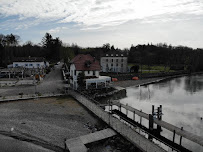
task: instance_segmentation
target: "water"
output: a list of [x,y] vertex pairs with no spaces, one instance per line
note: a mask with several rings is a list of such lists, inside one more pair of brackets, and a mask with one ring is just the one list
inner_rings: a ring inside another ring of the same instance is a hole
[[[200,119],[203,117],[203,75],[197,75],[195,76],[187,76],[173,79],[158,83],[145,86],[137,87],[131,87],[127,88],[127,97],[119,101],[122,103],[127,104],[137,109],[142,109],[143,112],[151,114],[152,110],[152,105],[155,105],[155,109],[161,104],[163,108],[163,114],[164,114],[162,118],[163,120],[181,128],[182,127],[186,130],[199,136],[203,136],[203,120]],[[203,152],[203,147],[199,145],[187,140],[188,139],[183,138],[182,143],[183,146],[195,152]],[[164,129],[162,134],[170,139],[173,137],[173,133],[168,131]],[[175,142],[179,144],[180,137],[176,136]],[[148,123],[145,121],[142,123],[148,125]],[[133,114],[128,114],[131,115]]]

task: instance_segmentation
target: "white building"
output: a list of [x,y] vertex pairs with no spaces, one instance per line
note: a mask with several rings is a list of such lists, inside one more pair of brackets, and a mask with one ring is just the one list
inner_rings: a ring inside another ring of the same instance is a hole
[[109,72],[124,73],[128,72],[127,56],[123,56],[125,55],[121,53],[113,53],[109,54],[104,55],[106,56],[101,57],[100,62],[102,70],[102,72]]
[[49,66],[49,63],[45,61],[45,60],[44,58],[34,57],[30,57],[26,58],[16,58],[13,62],[12,66],[14,67],[12,68],[19,67],[30,68],[28,69],[33,68],[31,69],[35,68],[41,68],[41,69]]
[[77,90],[78,86],[78,77],[79,73],[84,73],[85,79],[86,88],[87,90],[90,84],[95,84],[96,88],[101,84],[104,84],[105,87],[109,81],[110,83],[111,79],[112,78],[104,76],[100,76],[99,73],[101,69],[99,62],[94,58],[90,55],[89,54],[87,55],[80,54],[76,56],[76,57],[72,59],[70,67],[70,84],[73,89]]

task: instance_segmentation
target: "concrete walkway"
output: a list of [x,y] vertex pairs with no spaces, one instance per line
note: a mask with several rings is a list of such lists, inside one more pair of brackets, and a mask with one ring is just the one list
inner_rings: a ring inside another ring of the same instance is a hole
[[109,128],[108,128],[104,130],[103,130],[93,133],[87,135],[81,136],[77,138],[70,139],[66,141],[66,145],[70,152],[87,152],[87,149],[85,145],[91,143],[102,140],[108,138],[109,138],[116,135],[116,132],[113,130]]

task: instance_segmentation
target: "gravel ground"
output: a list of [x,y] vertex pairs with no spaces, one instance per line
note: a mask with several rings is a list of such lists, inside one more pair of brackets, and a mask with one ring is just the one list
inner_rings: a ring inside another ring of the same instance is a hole
[[5,103],[0,103],[0,131],[4,131],[11,132],[12,129],[14,133],[25,135],[32,137],[36,137],[53,144],[58,146],[64,148],[64,139],[68,139],[73,138],[91,133],[95,126],[103,127],[101,122],[95,117],[87,111],[87,110],[71,97],[62,97],[58,98],[47,98],[35,100],[18,101]]

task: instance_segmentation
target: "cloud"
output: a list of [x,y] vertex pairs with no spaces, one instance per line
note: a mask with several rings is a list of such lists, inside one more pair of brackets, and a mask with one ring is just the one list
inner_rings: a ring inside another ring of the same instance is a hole
[[63,31],[69,29],[66,27],[56,27],[56,28],[48,30],[48,33],[55,34],[55,33],[59,33]]
[[[72,22],[85,26],[81,28],[83,29],[85,28],[90,29],[97,29],[106,26],[115,26],[133,20],[143,20],[147,19],[151,20],[154,18],[161,17],[160,20],[166,21],[165,15],[173,15],[172,20],[178,18],[174,14],[199,15],[203,15],[203,2],[198,0],[134,0],[76,0],[78,1],[70,0],[31,0],[0,0],[0,8],[1,16],[7,17],[12,16],[18,16],[18,20],[23,21],[27,19],[32,18],[35,24],[23,25],[22,24],[17,27],[17,29],[26,27],[33,26],[41,22],[55,21],[58,23],[68,23]],[[57,29],[54,30],[57,31]]]

